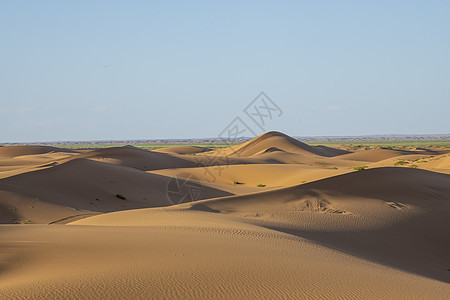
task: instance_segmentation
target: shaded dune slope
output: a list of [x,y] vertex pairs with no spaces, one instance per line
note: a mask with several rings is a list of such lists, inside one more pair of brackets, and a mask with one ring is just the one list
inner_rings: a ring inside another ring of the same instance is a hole
[[209,208],[216,211],[246,218],[250,222],[316,241],[323,244],[352,254],[446,282],[450,282],[448,249],[450,244],[450,175],[436,173],[423,170],[404,168],[380,168],[357,172],[320,180],[299,186],[249,195],[229,197],[200,202]]
[[[39,218],[42,214],[38,204],[43,202],[90,212],[104,212],[141,207],[150,207],[170,205],[174,204],[168,198],[167,191],[170,177],[147,173],[133,168],[108,164],[90,160],[78,158],[46,169],[17,175],[0,180],[0,190],[4,193],[0,195],[0,202],[12,208],[21,218],[38,222],[53,221],[57,218],[67,216],[67,211],[63,212],[64,216],[57,212],[51,219],[43,220]],[[200,199],[229,195],[229,193],[207,186],[201,186],[201,192]],[[22,201],[15,203],[11,201],[11,194],[21,197]],[[120,199],[115,196],[118,194],[123,195],[127,199]],[[35,208],[30,209],[31,205]]]
[[122,147],[115,147],[90,151],[76,156],[63,159],[62,161],[68,161],[72,159],[76,159],[81,158],[99,161],[107,163],[129,167],[144,171],[149,170],[172,168],[192,167],[196,166],[195,162],[173,155],[140,149],[132,146],[126,146]]
[[97,150],[93,150],[88,152],[71,157],[63,158],[58,162],[66,162],[75,159],[81,158],[103,162],[116,165],[129,167],[144,171],[164,169],[201,167],[218,165],[239,164],[245,164],[262,163],[264,160],[252,158],[228,157],[224,157],[206,156],[201,153],[198,155],[182,155],[174,153],[167,153],[144,150],[129,145],[122,147],[116,147]]

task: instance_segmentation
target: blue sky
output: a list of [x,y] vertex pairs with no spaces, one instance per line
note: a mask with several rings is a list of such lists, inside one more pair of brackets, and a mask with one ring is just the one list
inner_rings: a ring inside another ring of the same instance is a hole
[[266,130],[278,130],[294,136],[450,133],[450,1],[318,1],[165,1],[0,1],[0,142],[216,137],[237,116],[245,116],[243,109],[263,90],[283,111],[283,115],[267,122]]

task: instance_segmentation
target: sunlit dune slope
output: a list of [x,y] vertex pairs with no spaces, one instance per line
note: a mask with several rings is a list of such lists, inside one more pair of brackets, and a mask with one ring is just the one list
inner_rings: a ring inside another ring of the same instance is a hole
[[279,132],[272,131],[263,134],[245,143],[227,148],[223,149],[220,149],[210,152],[211,155],[222,155],[246,157],[266,152],[277,151],[282,151],[300,154],[308,154],[333,157],[340,154],[348,153],[347,151],[335,149],[328,149],[328,147],[316,147],[310,146],[298,140]]
[[325,168],[321,167],[296,164],[254,164],[250,165],[232,165],[219,167],[191,168],[158,170],[151,172],[153,173],[168,176],[175,176],[192,177],[202,181],[211,182],[242,187],[262,185],[271,187],[293,185],[312,181],[340,174],[346,172],[350,172],[354,170]]
[[167,147],[154,150],[152,151],[157,152],[173,154],[182,154],[180,155],[199,153],[207,151],[207,148],[203,147],[193,146],[170,146],[172,147]]
[[64,153],[77,153],[77,151],[66,149],[47,146],[5,146],[0,148],[0,157],[4,157],[11,158],[19,156],[27,155],[31,155],[51,153],[55,153],[59,152]]

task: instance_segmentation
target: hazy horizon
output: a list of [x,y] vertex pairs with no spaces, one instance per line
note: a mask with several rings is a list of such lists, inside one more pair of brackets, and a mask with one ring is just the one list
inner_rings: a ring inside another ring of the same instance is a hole
[[[87,140],[53,140],[41,141],[11,142],[0,142],[0,145],[17,144],[36,144],[43,143],[41,144],[76,143],[97,143],[132,142],[136,143],[141,142],[172,141],[178,142],[183,140],[190,141],[197,141],[220,140],[221,138],[217,137],[203,137],[181,138],[170,138],[148,139],[109,139]],[[328,136],[324,135],[320,136],[296,135],[288,135],[295,138],[308,140],[333,139],[339,140],[350,139],[348,140],[357,139],[366,139],[368,140],[380,138],[399,138],[399,140],[405,140],[413,138],[422,138],[426,140],[436,137],[442,137],[446,138],[450,137],[450,133],[443,134],[384,134],[362,135],[340,135]],[[255,136],[242,136],[239,141],[242,140],[249,140],[255,138]]]

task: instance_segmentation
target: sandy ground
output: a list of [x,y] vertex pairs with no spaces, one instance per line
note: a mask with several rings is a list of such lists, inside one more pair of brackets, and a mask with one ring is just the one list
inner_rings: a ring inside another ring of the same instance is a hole
[[[177,147],[148,151],[129,146],[81,152],[42,146],[22,146],[0,147],[0,292],[0,299],[38,299],[61,298],[96,299],[312,299],[448,299],[450,292],[450,151],[399,151],[387,149],[348,151],[321,146],[312,147],[278,132],[269,132],[241,145],[206,152],[197,147]],[[354,171],[356,166],[366,166],[366,170]]]

